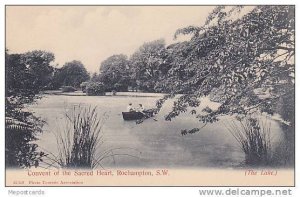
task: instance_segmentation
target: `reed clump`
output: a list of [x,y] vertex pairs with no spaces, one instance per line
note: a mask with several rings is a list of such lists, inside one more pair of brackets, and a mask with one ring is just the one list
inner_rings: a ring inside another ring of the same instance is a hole
[[74,106],[71,111],[65,114],[66,125],[63,130],[56,135],[57,144],[58,148],[58,155],[55,160],[61,167],[72,168],[93,168],[97,165],[96,156],[96,151],[99,147],[102,140],[103,135],[102,128],[107,117],[105,113],[100,117],[97,112],[97,107],[85,107],[78,105],[80,106]]
[[235,121],[231,121],[231,123],[227,124],[227,128],[233,136],[237,141],[241,149],[245,155],[245,165],[256,166],[264,166],[272,164],[272,153],[270,135],[270,123],[267,121],[263,122],[258,120],[255,118],[246,118],[243,120]]

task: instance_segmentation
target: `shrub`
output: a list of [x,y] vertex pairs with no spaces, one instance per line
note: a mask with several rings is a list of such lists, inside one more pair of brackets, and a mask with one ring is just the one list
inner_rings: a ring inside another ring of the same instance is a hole
[[92,82],[88,83],[88,84],[86,88],[86,94],[89,96],[100,96],[105,95],[105,87],[103,83],[99,82]]
[[80,86],[82,90],[82,92],[86,93],[84,92],[86,92],[86,88],[89,83],[90,82],[82,82],[80,85]]
[[62,92],[75,92],[76,90],[74,87],[70,86],[63,86],[62,88]]
[[113,90],[120,91],[118,92],[123,91],[128,91],[128,86],[125,84],[117,83],[113,85]]
[[[41,131],[41,127],[40,129],[37,124],[29,122],[25,119],[22,121],[7,117],[5,119],[5,141],[6,139],[5,148],[5,161],[7,167],[14,167],[29,168],[33,166],[37,167],[42,160],[44,153],[37,150],[37,144],[33,143],[36,139],[37,141],[36,134]],[[21,112],[22,115],[26,116],[30,116],[34,118],[30,113]],[[33,121],[38,121],[37,119]]]

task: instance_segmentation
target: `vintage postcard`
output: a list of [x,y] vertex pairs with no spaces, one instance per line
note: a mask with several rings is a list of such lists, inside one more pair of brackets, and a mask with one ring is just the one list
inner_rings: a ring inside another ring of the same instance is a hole
[[295,186],[295,5],[289,5],[222,5],[166,6],[92,5],[5,5],[5,185],[14,187],[53,186],[205,186]]

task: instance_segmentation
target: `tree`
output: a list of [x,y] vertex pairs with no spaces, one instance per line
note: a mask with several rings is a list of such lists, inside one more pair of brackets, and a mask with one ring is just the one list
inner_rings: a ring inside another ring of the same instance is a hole
[[[271,114],[274,113],[277,104],[280,98],[294,94],[294,6],[258,6],[249,13],[237,20],[230,19],[234,12],[240,10],[240,7],[235,7],[229,11],[225,11],[225,7],[217,7],[212,14],[209,15],[207,25],[199,27],[189,27],[178,30],[174,35],[191,33],[193,35],[190,41],[186,44],[181,46],[179,50],[182,51],[184,58],[175,60],[168,74],[168,80],[173,78],[174,87],[170,93],[173,94],[185,92],[185,94],[178,99],[174,106],[173,110],[165,117],[168,121],[182,112],[186,112],[188,107],[197,107],[200,103],[199,98],[210,95],[215,89],[224,91],[221,101],[221,105],[217,110],[204,113],[193,111],[198,119],[204,123],[217,121],[219,116],[227,114],[234,114],[245,115],[257,110]],[[268,92],[268,95],[264,97],[258,93],[260,91]],[[182,66],[185,73],[176,71],[179,66]],[[216,20],[216,24],[210,22]]]
[[94,72],[91,77],[90,81],[94,81],[93,82],[99,81],[99,75],[95,72]]
[[23,96],[27,96],[30,102],[32,101],[29,97],[36,94],[41,90],[46,88],[50,81],[53,70],[53,66],[49,64],[54,61],[54,54],[45,51],[37,50],[21,54],[9,54],[6,50],[6,96],[16,96],[20,95]]
[[188,54],[189,50],[187,50],[188,44],[188,42],[180,42],[178,43],[172,44],[166,47],[163,58],[163,63],[159,65],[159,76],[158,83],[156,83],[155,90],[158,92],[164,92],[168,93],[169,92],[186,93],[184,90],[179,89],[182,81],[187,79],[191,76],[192,72],[192,70],[188,69],[186,69],[186,64],[184,63]]
[[56,79],[60,85],[61,86],[72,86],[78,88],[79,88],[81,83],[89,80],[91,78],[90,77],[86,69],[83,64],[79,61],[74,60],[74,61],[69,62],[65,63],[61,69],[60,68],[57,74]]
[[129,86],[132,84],[132,80],[130,76],[129,63],[126,55],[121,54],[119,55],[114,55],[108,58],[101,63],[100,69],[100,73],[98,77],[100,82],[104,84],[106,91],[110,91],[114,90],[119,91],[127,91]]
[[144,91],[156,92],[155,87],[159,83],[161,75],[161,70],[166,65],[164,60],[167,53],[164,40],[156,40],[151,42],[145,43],[130,57],[130,62],[133,75],[133,79],[135,77],[138,88]]
[[52,75],[50,81],[49,86],[48,84],[47,89],[51,90],[55,90],[59,89],[62,85],[61,82],[62,80],[60,74],[60,67],[59,69],[57,64],[53,69]]
[[5,111],[5,149],[6,165],[9,167],[26,167],[37,166],[42,159],[45,153],[37,151],[37,145],[33,142],[37,139],[36,134],[42,131],[41,129],[44,123],[41,119],[36,117],[30,112],[23,110],[25,105],[33,102],[38,98],[38,93],[45,88],[49,81],[53,68],[50,64],[54,59],[54,55],[51,53],[43,51],[34,51],[22,54],[9,54],[6,49],[5,57],[6,79]]

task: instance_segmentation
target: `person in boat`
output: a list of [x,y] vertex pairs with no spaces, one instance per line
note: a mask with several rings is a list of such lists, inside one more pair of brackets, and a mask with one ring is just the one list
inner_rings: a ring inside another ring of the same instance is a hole
[[[150,110],[150,113],[148,109],[147,111],[142,104],[139,104],[138,109],[137,107],[136,112],[142,113],[143,115],[143,117],[148,118],[152,117],[153,115],[153,114]],[[154,119],[152,119],[156,121],[158,120]]]
[[136,111],[139,112],[144,113],[144,109],[145,110],[142,104],[139,104],[139,105]]
[[132,103],[129,103],[128,107],[127,105],[127,111],[130,112],[135,111],[135,110],[132,105]]

